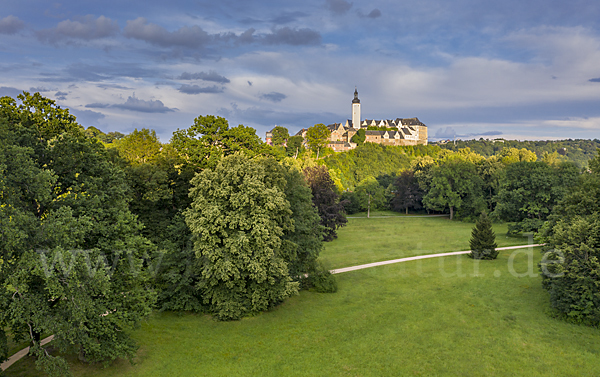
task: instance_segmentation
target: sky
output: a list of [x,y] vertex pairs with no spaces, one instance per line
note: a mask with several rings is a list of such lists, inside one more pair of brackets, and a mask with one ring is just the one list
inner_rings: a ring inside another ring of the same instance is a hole
[[260,137],[277,124],[288,128],[292,134],[317,123],[329,124],[350,119],[354,88],[358,89],[363,119],[417,118],[427,125],[430,141],[457,138],[553,139],[600,138],[600,1],[596,0],[422,0],[418,1],[380,0],[365,2],[338,0],[257,0],[83,1],[0,0],[0,96],[38,91],[75,115],[82,126],[126,133],[143,128],[155,129],[162,142],[168,142],[174,130],[189,128],[198,115],[217,115],[227,118],[231,126],[242,125],[254,127]]

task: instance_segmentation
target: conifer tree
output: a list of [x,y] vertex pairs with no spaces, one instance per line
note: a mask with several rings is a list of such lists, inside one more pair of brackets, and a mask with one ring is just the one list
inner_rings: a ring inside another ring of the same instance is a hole
[[497,245],[495,241],[495,234],[492,228],[492,224],[486,213],[482,212],[472,231],[472,235],[470,242],[471,253],[467,255],[472,258],[477,259],[491,260],[496,259],[498,252],[496,249]]

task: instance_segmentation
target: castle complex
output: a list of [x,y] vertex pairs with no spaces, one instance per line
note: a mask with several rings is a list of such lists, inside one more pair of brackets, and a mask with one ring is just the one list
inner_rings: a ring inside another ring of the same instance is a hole
[[[365,138],[364,142],[369,142],[387,145],[401,146],[416,145],[427,145],[428,141],[427,134],[427,126],[416,118],[398,118],[390,120],[361,120],[361,105],[356,88],[352,102],[352,119],[348,119],[344,124],[340,123],[331,124],[327,126],[330,132],[330,138],[328,146],[337,152],[350,150],[355,148],[358,145],[352,141],[352,137],[357,134],[360,130],[364,130]],[[307,129],[302,129],[295,135],[302,135],[306,141],[306,133]],[[266,142],[270,144],[272,133],[267,131],[266,136]]]

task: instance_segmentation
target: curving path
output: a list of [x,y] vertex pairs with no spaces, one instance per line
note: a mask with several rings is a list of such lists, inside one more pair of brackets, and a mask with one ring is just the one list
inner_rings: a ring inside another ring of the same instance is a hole
[[[471,252],[470,250],[466,251],[450,252],[444,253],[432,254],[417,256],[403,258],[372,263],[337,269],[330,270],[331,274],[335,274],[352,271],[368,268],[385,265],[404,262],[423,259],[456,255],[467,254]],[[532,247],[542,246],[545,244],[534,244],[532,245],[524,245],[505,247],[501,247],[495,249],[497,250],[507,250],[527,248]]]
[[[399,263],[416,260],[464,254],[472,252],[469,249],[468,251],[464,251],[441,253],[409,257],[372,263],[330,270],[331,274],[336,274],[369,268],[385,265]],[[5,362],[0,365],[0,369],[4,371],[13,364],[25,356],[29,353],[29,347],[27,347],[13,355]],[[525,245],[505,247],[496,248],[496,250],[507,250],[527,248],[532,247],[542,246],[545,244],[535,244],[531,245]],[[44,345],[51,341],[54,336],[52,335],[42,340],[40,344]]]

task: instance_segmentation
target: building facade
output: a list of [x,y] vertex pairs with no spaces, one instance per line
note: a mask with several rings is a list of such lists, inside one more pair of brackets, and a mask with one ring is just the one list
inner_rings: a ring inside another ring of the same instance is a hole
[[[428,145],[427,126],[417,118],[403,118],[376,120],[361,120],[361,105],[357,90],[355,87],[354,98],[352,101],[352,119],[348,119],[345,123],[335,123],[327,126],[330,132],[330,137],[328,146],[337,152],[350,150],[356,147],[356,143],[352,142],[352,137],[357,134],[360,130],[364,130],[365,134],[365,142],[375,143],[393,146]],[[308,130],[304,128],[295,135],[302,135],[306,144],[306,131]],[[271,139],[271,132],[267,132],[266,139],[269,144]]]

